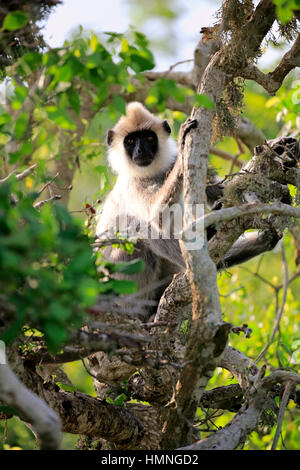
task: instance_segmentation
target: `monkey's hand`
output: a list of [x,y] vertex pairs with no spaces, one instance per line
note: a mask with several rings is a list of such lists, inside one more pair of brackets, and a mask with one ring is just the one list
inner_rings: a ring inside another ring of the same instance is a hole
[[163,185],[156,194],[153,203],[152,212],[152,217],[156,216],[157,212],[161,207],[163,205],[171,205],[178,202],[180,195],[182,191],[183,177],[183,172],[182,151],[185,143],[185,139],[187,135],[192,129],[196,128],[198,124],[197,120],[187,119],[187,121],[181,125],[179,136],[178,145],[178,156],[172,169],[166,179]]
[[181,126],[179,134],[178,145],[178,147],[180,150],[181,153],[183,149],[185,144],[185,140],[188,133],[193,129],[197,128],[198,124],[197,120],[188,118]]

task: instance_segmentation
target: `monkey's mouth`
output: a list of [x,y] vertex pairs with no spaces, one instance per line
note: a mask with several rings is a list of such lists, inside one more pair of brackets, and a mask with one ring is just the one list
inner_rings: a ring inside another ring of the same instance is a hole
[[147,159],[143,158],[141,159],[135,159],[134,162],[137,166],[144,167],[148,166],[152,163],[153,159]]

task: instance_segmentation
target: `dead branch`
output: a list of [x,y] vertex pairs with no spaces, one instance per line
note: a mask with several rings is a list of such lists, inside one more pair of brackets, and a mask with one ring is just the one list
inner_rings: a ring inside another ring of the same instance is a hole
[[61,438],[61,422],[56,412],[34,393],[33,393],[26,387],[23,384],[12,371],[8,364],[0,365],[0,400],[19,412],[24,420],[31,424],[39,440],[41,449],[59,449]]
[[21,172],[17,174],[15,174],[16,172],[16,170],[15,170],[4,178],[0,180],[0,184],[1,184],[5,183],[14,173],[17,180],[20,181],[24,179],[30,174],[34,171],[33,170],[37,168],[37,164],[34,164],[32,165]]

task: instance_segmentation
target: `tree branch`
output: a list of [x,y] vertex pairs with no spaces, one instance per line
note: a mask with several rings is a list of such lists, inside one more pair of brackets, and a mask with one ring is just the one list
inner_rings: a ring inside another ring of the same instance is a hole
[[[143,437],[144,430],[139,420],[124,408],[106,402],[106,401],[95,398],[78,391],[72,393],[61,390],[55,383],[49,381],[45,382],[38,374],[23,366],[22,375],[22,379],[25,385],[49,405],[55,415],[60,417],[63,431],[75,434],[82,434],[93,437],[101,437],[109,441],[125,445],[130,441],[133,446]],[[30,392],[23,386],[18,390]],[[40,411],[33,406],[34,413]],[[48,406],[42,402],[47,410]]]
[[31,424],[40,442],[41,449],[57,449],[60,447],[61,435],[61,423],[57,414],[42,400],[35,394],[28,390],[12,371],[7,363],[0,366],[0,399],[8,405],[20,412],[23,419]]
[[272,397],[269,392],[276,383],[289,383],[294,386],[300,383],[300,376],[296,374],[286,371],[276,371],[265,378],[262,378],[263,369],[262,368],[251,389],[247,400],[245,404],[229,424],[212,435],[194,444],[178,449],[181,450],[206,450],[210,449],[219,450],[234,450],[255,428],[263,411],[272,405]]
[[280,62],[277,66],[273,71],[266,74],[259,70],[254,64],[250,63],[242,70],[240,76],[247,79],[251,79],[255,81],[259,84],[271,95],[275,95],[278,90],[281,86],[283,81],[289,72],[295,68],[300,66],[300,33],[296,39],[292,47],[282,58]]

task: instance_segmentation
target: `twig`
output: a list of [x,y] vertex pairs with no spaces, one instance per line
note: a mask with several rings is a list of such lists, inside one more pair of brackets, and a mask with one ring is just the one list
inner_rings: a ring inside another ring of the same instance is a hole
[[[24,170],[20,173],[15,175],[16,178],[16,179],[20,181],[27,177],[38,165],[36,164],[34,164]],[[15,170],[12,172],[4,178],[0,180],[0,184],[4,183],[14,174],[15,174],[16,170]]]
[[[267,409],[271,402],[268,399],[269,391],[279,382],[295,385],[300,383],[300,376],[291,372],[281,370],[275,371],[268,376],[262,377],[263,368],[261,368],[255,378],[256,379],[251,391],[251,400],[243,406],[239,412],[234,417],[231,422],[227,424],[224,428],[219,429],[214,435],[188,446],[179,448],[186,450],[206,450],[210,449],[219,450],[230,450],[235,449],[244,438],[256,427],[261,415],[263,411]],[[291,393],[291,389],[286,390],[286,396],[281,407],[280,420],[286,406],[285,403]],[[279,433],[280,430],[278,425]]]
[[[238,158],[233,156],[230,153],[226,152],[215,147],[210,147],[210,153],[215,155],[223,159],[231,162],[231,166],[235,166],[234,165],[240,168],[242,168],[244,163],[236,159]],[[237,155],[240,156],[240,154]]]
[[271,450],[276,450],[281,432],[282,425],[284,417],[284,413],[289,401],[290,395],[292,390],[295,384],[291,381],[286,384],[282,398],[278,415],[277,427],[272,445]]
[[255,276],[270,287],[277,291],[279,290],[279,287],[274,284],[267,279],[266,279],[257,272],[253,272],[245,266],[240,266],[240,269],[242,269],[248,272],[252,275]]
[[56,194],[47,199],[40,201],[34,204],[34,208],[39,209],[46,203],[61,199],[62,196],[57,194]]
[[255,361],[255,362],[259,362],[265,354],[273,342],[276,332],[278,331],[284,308],[287,296],[287,292],[289,284],[288,270],[288,266],[285,254],[284,246],[282,244],[281,250],[283,269],[284,275],[283,290],[283,294],[281,303],[280,307],[276,309],[275,323],[269,340]]
[[39,191],[38,194],[40,194],[50,185],[51,185],[54,180],[59,176],[59,172],[57,172],[55,176],[49,181],[46,183],[45,184]]
[[229,297],[234,293],[240,290],[244,290],[245,289],[244,286],[241,286],[231,291],[227,294],[220,294],[219,293],[220,297],[224,298],[228,298]]

